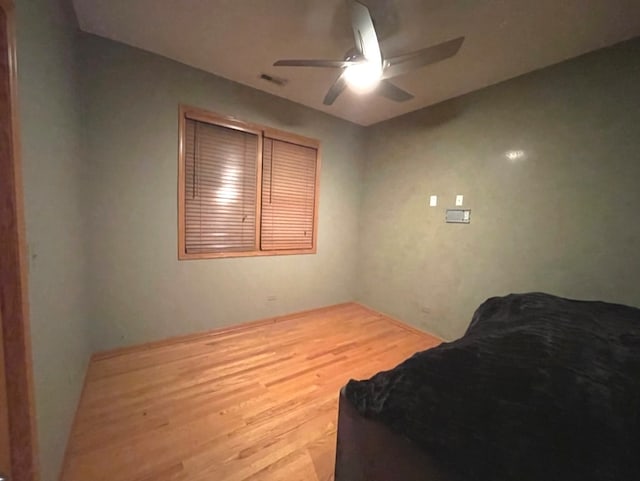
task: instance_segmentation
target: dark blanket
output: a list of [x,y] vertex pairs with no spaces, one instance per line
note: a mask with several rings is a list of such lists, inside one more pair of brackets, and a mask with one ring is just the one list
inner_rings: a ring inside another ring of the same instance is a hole
[[640,309],[600,302],[575,301],[538,293],[490,298],[478,308],[465,335],[460,339],[414,355],[392,370],[379,373],[365,381],[349,381],[345,395],[362,415],[383,422],[416,443],[450,470],[455,479],[491,481],[533,481],[640,480]]

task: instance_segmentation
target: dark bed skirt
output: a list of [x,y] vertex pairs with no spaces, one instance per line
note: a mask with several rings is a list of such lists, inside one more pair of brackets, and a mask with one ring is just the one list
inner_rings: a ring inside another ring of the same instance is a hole
[[397,434],[381,423],[363,418],[345,397],[343,388],[340,392],[338,421],[335,481],[452,481],[451,477],[435,466],[432,459],[414,444],[403,436]]

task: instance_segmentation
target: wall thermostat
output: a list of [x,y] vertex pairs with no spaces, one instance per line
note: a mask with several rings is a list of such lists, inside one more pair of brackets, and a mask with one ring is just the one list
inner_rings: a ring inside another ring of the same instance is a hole
[[446,209],[446,217],[445,219],[447,223],[459,223],[470,224],[470,210],[464,209]]

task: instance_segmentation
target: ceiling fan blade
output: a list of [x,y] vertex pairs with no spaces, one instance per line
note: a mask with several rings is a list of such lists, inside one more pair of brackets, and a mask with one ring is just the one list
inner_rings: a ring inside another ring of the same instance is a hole
[[356,49],[363,55],[366,60],[376,65],[382,66],[382,56],[378,40],[371,15],[368,8],[357,0],[350,0],[352,28],[353,28]]
[[376,89],[376,93],[389,99],[398,102],[402,102],[410,100],[414,98],[413,95],[398,87],[389,81],[387,80],[381,80],[377,88]]
[[418,68],[438,62],[455,55],[459,50],[466,37],[460,37],[404,55],[396,56],[385,60],[386,67],[383,73],[383,78],[390,78],[407,73]]
[[323,103],[325,105],[332,105],[338,96],[345,90],[346,86],[346,81],[344,71],[336,80],[330,88],[324,98]]
[[277,61],[272,65],[277,66],[302,67],[311,67],[334,68],[345,68],[357,62],[334,60],[325,60],[303,59],[286,59]]

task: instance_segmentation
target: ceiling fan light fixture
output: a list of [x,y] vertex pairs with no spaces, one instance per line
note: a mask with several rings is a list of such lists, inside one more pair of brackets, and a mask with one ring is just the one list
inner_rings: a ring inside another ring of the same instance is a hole
[[393,84],[390,79],[451,57],[457,53],[465,37],[460,37],[409,53],[398,55],[384,59],[369,8],[359,0],[348,0],[355,46],[347,52],[342,60],[320,59],[284,59],[276,61],[273,65],[279,67],[307,67],[340,69],[340,73],[327,92],[323,100],[323,105],[330,106],[347,87],[359,94],[373,92],[395,102],[403,102],[411,100],[414,96]]
[[348,66],[345,70],[344,75],[347,85],[357,93],[363,94],[371,92],[376,88],[382,77],[382,68],[380,66],[368,61],[363,61],[356,64]]

